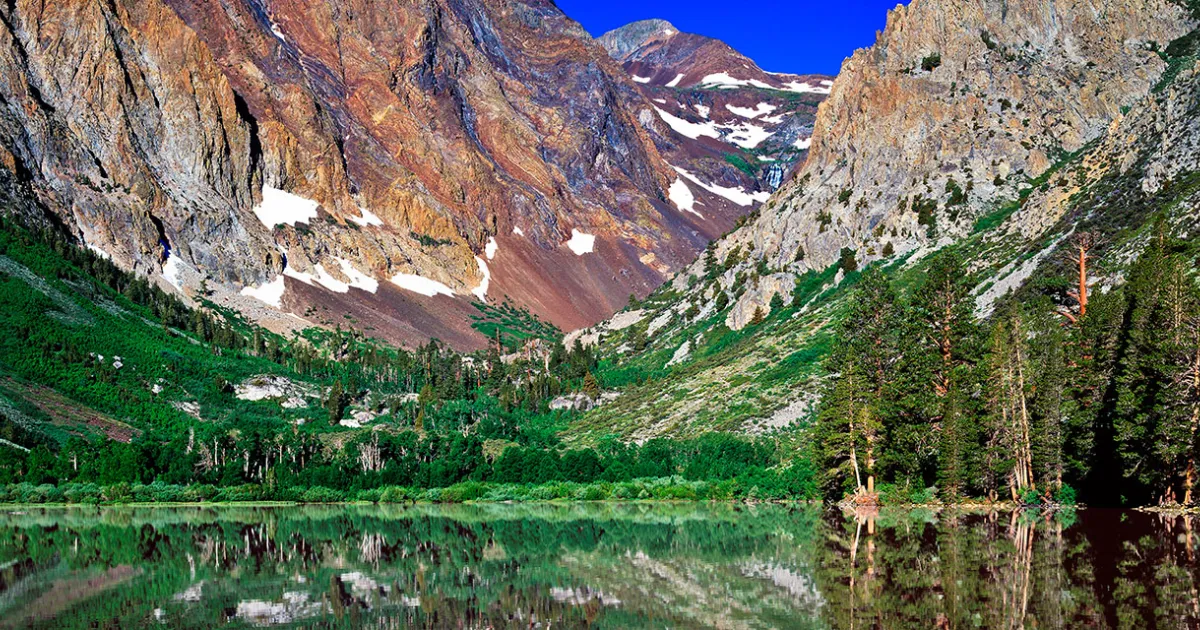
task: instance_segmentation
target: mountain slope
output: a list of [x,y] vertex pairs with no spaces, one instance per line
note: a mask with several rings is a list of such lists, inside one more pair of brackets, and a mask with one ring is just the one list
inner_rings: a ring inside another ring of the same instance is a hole
[[766,191],[776,190],[805,155],[817,107],[828,93],[833,78],[820,75],[796,75],[765,72],[755,63],[720,40],[682,32],[664,20],[647,20],[632,23],[603,35],[598,40],[620,64],[655,110],[642,117],[667,162],[687,173],[683,177],[695,194],[704,194],[705,188],[696,182],[697,178],[706,184]]
[[702,219],[667,202],[668,189],[676,178],[627,106],[642,99],[601,48],[548,1],[436,0],[404,6],[358,0],[316,6],[284,0],[147,0],[40,2],[21,0],[0,7],[0,141],[3,163],[56,221],[127,268],[158,275],[190,296],[206,278],[215,298],[283,328],[292,325],[286,311],[320,324],[353,317],[391,341],[413,343],[436,335],[460,347],[479,347],[485,340],[469,326],[473,300],[510,301],[566,329],[592,323],[625,303],[630,293],[644,294],[693,257],[706,240],[726,231],[744,209]]
[[[1105,245],[1093,251],[1101,285],[1120,283],[1124,268],[1147,237],[1154,218],[1163,216],[1177,234],[1194,234],[1196,218],[1195,147],[1200,138],[1192,29],[1198,21],[1176,4],[1154,2],[1104,13],[1056,6],[1049,16],[1042,5],[983,2],[951,5],[925,1],[894,11],[876,49],[859,51],[847,64],[819,113],[812,154],[798,175],[766,205],[756,219],[710,247],[710,251],[639,308],[581,335],[584,341],[600,340],[604,384],[623,389],[623,396],[576,424],[581,433],[604,433],[604,427],[638,439],[718,428],[757,431],[792,424],[806,418],[820,384],[819,358],[828,351],[830,325],[837,321],[862,267],[882,264],[901,290],[919,284],[932,251],[953,248],[971,265],[979,315],[986,315],[1009,291],[1042,292],[1062,300],[1068,235],[1081,230],[1100,234]],[[999,91],[949,97],[949,84],[965,75],[937,76],[941,68],[960,68],[989,63],[987,73],[974,72]],[[998,44],[1001,28],[1019,29],[1042,58],[1036,70]],[[908,69],[930,54],[932,42],[946,54],[932,71]],[[1047,88],[1065,81],[1076,88],[1064,93]],[[1092,81],[1102,75],[1112,91],[1108,95]],[[1071,149],[1051,154],[1037,147],[1060,146]]]

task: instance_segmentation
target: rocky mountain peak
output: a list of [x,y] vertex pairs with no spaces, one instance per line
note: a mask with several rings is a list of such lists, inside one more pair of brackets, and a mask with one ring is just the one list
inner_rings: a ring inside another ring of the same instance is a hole
[[154,276],[190,296],[206,279],[217,300],[278,326],[344,323],[348,318],[394,342],[416,343],[434,336],[464,349],[487,343],[471,326],[475,302],[511,303],[567,330],[594,322],[659,284],[751,207],[736,205],[698,215],[679,209],[666,198],[678,174],[665,163],[638,113],[650,108],[606,51],[549,1],[437,0],[399,5],[361,0],[317,4],[289,0],[116,0],[112,2],[15,0],[0,6],[0,158],[59,223],[121,265]]
[[596,39],[614,58],[621,60],[626,59],[638,50],[653,42],[660,42],[680,33],[678,29],[668,21],[660,19],[650,19],[633,22],[608,32]]
[[598,40],[626,71],[632,84],[642,93],[648,106],[638,110],[638,119],[654,139],[659,151],[678,175],[669,192],[671,201],[678,207],[702,215],[715,209],[728,214],[730,204],[747,209],[758,205],[785,180],[806,154],[816,109],[828,93],[831,76],[769,73],[725,43],[702,35],[683,33],[664,20],[649,20],[632,23],[601,36]]

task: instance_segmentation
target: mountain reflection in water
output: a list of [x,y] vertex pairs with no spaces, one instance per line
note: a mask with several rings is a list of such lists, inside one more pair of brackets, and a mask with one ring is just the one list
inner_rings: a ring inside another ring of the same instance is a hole
[[300,507],[82,508],[0,510],[0,628],[164,627],[179,628],[297,626],[307,627],[892,628],[1196,627],[1200,622],[1194,517],[1111,510],[992,512],[901,510],[854,514],[814,507],[670,504],[581,505],[334,506]]

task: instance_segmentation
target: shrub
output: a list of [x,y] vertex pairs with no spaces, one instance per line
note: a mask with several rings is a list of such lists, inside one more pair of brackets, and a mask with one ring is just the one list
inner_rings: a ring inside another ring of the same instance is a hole
[[120,503],[129,502],[134,499],[131,485],[126,482],[119,482],[119,483],[107,486],[103,489],[102,498],[105,502],[114,503]]
[[699,498],[695,487],[691,484],[681,484],[683,483],[661,486],[654,488],[653,496],[657,499],[666,500],[695,501]]
[[601,501],[609,499],[613,493],[613,488],[611,484],[601,482],[585,486],[582,499],[586,501]]
[[571,497],[571,484],[563,483],[550,483],[533,488],[530,495],[533,500],[542,501],[547,501],[559,499],[567,499]]
[[334,489],[318,486],[314,486],[305,491],[301,496],[300,501],[306,503],[335,503],[345,501],[345,496],[343,492]]
[[200,484],[202,485],[188,486],[182,494],[183,500],[189,502],[205,502],[213,500],[218,494],[218,490],[215,486],[206,484]]
[[939,52],[935,52],[929,55],[928,55],[922,59],[921,66],[922,69],[927,72],[931,72],[942,64],[942,60]]
[[1055,494],[1055,500],[1059,505],[1066,506],[1072,506],[1076,505],[1076,490],[1071,486],[1064,484]]
[[857,270],[858,268],[858,264],[855,250],[847,247],[843,247],[840,253],[838,265],[844,272],[848,274]]
[[219,490],[215,497],[219,501],[233,502],[244,501],[257,501],[263,499],[263,494],[261,486],[254,484],[246,484],[238,486],[226,487]]
[[488,489],[487,485],[480,482],[468,481],[459,483],[443,489],[439,498],[441,502],[454,503],[459,503],[478,500],[484,497]]
[[379,503],[382,495],[383,490],[379,488],[372,489],[361,490],[356,493],[354,498],[356,501],[360,501],[374,503]]

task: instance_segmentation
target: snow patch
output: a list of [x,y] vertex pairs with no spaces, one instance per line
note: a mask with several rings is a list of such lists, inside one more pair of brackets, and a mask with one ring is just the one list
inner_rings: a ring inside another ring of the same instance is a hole
[[283,276],[279,275],[271,282],[262,285],[258,287],[247,286],[242,289],[241,294],[246,296],[251,297],[276,308],[282,308],[281,300],[285,290],[285,280]]
[[703,182],[686,170],[678,167],[671,166],[682,176],[711,193],[724,198],[740,206],[749,206],[756,202],[763,203],[770,197],[770,193],[765,191],[753,193],[747,193],[742,187],[729,188]]
[[314,268],[317,273],[315,278],[318,283],[331,291],[339,293],[348,293],[350,288],[348,284],[336,279],[324,268],[322,264],[317,264]]
[[162,275],[165,280],[178,291],[182,292],[183,288],[182,283],[182,274],[187,264],[172,253],[168,258],[162,269]]
[[376,293],[378,289],[379,284],[378,280],[363,273],[353,266],[350,261],[340,258],[335,258],[338,262],[342,272],[346,276],[350,279],[350,286],[356,288],[372,293]]
[[360,211],[361,217],[349,217],[349,220],[363,227],[372,226],[382,226],[383,222],[379,217],[368,210],[360,207]]
[[651,81],[651,77],[641,77],[636,75],[632,75],[632,80],[637,83],[646,84]]
[[486,296],[490,283],[491,276],[489,267],[484,259],[478,256],[474,256],[480,272],[482,276],[482,279],[479,286],[471,291],[481,302],[487,303]]
[[685,75],[683,74],[678,74],[673,80],[666,84],[666,87],[670,87],[672,88],[677,87]]
[[273,21],[271,21],[270,25],[271,31],[280,41],[286,43],[287,39],[278,24]]
[[711,87],[732,88],[750,86],[766,89],[777,89],[772,86],[759,80],[753,79],[744,80],[735,78],[724,72],[706,75],[700,82],[702,87]]
[[681,178],[677,178],[672,184],[669,189],[669,198],[679,210],[689,212],[701,218],[704,217],[694,209],[696,201],[694,196],[687,184]]
[[793,145],[796,148],[803,150],[809,149],[812,143],[812,138],[810,137],[808,138],[802,138],[797,140]]
[[572,229],[572,237],[566,244],[575,254],[581,256],[587,253],[592,253],[594,250],[595,236]]
[[262,192],[262,203],[253,209],[254,213],[266,227],[273,229],[276,225],[285,224],[294,227],[296,223],[308,223],[317,216],[318,202],[265,185]]
[[709,106],[701,105],[698,104],[694,106],[696,110],[703,118],[707,119],[710,117],[711,109]]
[[490,237],[485,247],[485,254],[487,259],[490,260],[494,259],[494,257],[498,249],[498,245],[494,237]]
[[802,93],[829,94],[833,82],[827,81],[820,81],[821,85],[814,86],[805,81],[791,81],[783,85],[783,90],[788,91]]
[[754,119],[760,116],[769,114],[776,110],[776,106],[763,102],[757,104],[755,108],[747,108],[726,104],[728,110],[736,115],[749,119]]
[[693,123],[670,114],[659,108],[655,107],[655,109],[663,120],[676,132],[691,139],[696,139],[701,136],[713,138],[720,138],[720,133],[712,122],[700,123]]
[[441,294],[451,297],[455,295],[454,291],[444,284],[438,281],[429,279],[418,275],[401,273],[391,277],[391,282],[403,289],[411,291],[428,297],[432,297]]
[[524,236],[525,234],[523,230],[519,227],[514,227],[513,229],[513,233],[519,236]]
[[742,123],[744,124],[732,126],[722,126],[732,132],[724,140],[745,149],[751,149],[755,148],[765,140],[774,134],[761,127],[748,123]]
[[106,260],[111,260],[111,255],[96,245],[91,243],[86,243],[87,248],[100,257]]

